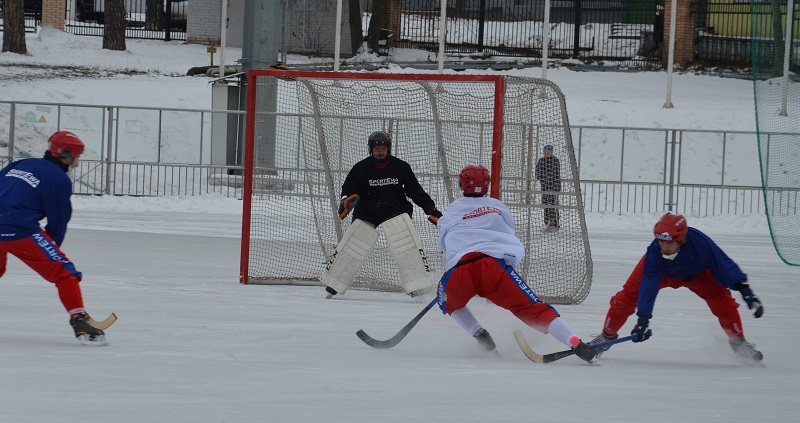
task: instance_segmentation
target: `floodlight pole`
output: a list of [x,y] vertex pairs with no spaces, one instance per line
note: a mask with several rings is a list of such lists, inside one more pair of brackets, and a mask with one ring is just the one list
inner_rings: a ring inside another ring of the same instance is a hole
[[670,7],[670,28],[669,39],[667,85],[666,101],[663,107],[669,109],[674,108],[672,101],[672,85],[674,61],[675,37],[676,28],[677,0],[671,0]]
[[542,79],[547,79],[548,58],[549,52],[550,26],[550,14],[551,0],[545,0],[544,19],[543,25],[542,58]]
[[446,18],[446,10],[447,0],[440,0],[440,17],[439,40],[439,48],[438,65],[438,69],[439,73],[443,73],[444,65],[444,53],[446,34],[446,29],[447,25]]
[[219,78],[225,77],[225,51],[226,43],[227,21],[228,4],[228,0],[222,0],[221,19],[220,47],[220,57],[219,74]]
[[783,72],[782,91],[782,104],[779,116],[788,116],[788,101],[789,79],[789,67],[791,59],[791,47],[793,36],[793,0],[788,0],[785,25],[784,46]]
[[334,60],[333,71],[339,71],[339,61],[341,50],[341,34],[342,12],[342,4],[343,0],[337,0],[336,9],[335,37],[335,45]]
[[[243,40],[241,64],[243,73],[239,83],[239,111],[247,111],[247,83],[249,71],[253,69],[265,69],[277,65],[281,26],[280,21],[281,13],[280,0],[244,0],[244,13]],[[277,92],[275,86],[268,86],[261,90],[263,94],[259,96],[258,103],[265,115],[257,127],[259,141],[256,152],[248,152],[248,154],[258,154],[259,161],[266,166],[274,165],[276,147],[275,116]],[[237,145],[238,156],[237,164],[244,164],[244,123],[240,127],[240,136]]]

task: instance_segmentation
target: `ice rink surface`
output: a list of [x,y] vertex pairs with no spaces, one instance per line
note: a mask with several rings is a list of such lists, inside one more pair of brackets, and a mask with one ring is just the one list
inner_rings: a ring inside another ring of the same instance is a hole
[[[741,307],[746,336],[765,354],[764,367],[747,367],[736,362],[723,333],[703,301],[685,289],[661,291],[651,324],[654,336],[645,343],[616,345],[594,366],[571,357],[546,365],[529,362],[518,349],[511,332],[522,327],[533,348],[543,353],[564,349],[556,340],[525,327],[509,313],[476,297],[469,306],[496,340],[501,357],[487,354],[448,317],[432,309],[401,344],[390,350],[373,350],[354,336],[358,328],[381,340],[392,336],[427,304],[399,294],[350,291],[341,299],[327,300],[321,287],[249,286],[238,284],[240,236],[237,213],[181,213],[162,211],[90,211],[81,199],[63,249],[84,274],[83,289],[87,309],[100,319],[115,311],[120,320],[107,331],[110,347],[81,347],[74,338],[54,288],[12,257],[0,285],[0,303],[5,321],[0,326],[0,422],[412,422],[796,422],[800,393],[799,330],[800,269],[783,264],[775,253],[767,231],[742,229],[763,227],[763,216],[731,218],[723,225],[710,218],[688,223],[703,228],[748,274],[754,290],[765,304],[765,317],[755,320],[745,306]],[[588,299],[580,305],[555,306],[567,322],[585,339],[600,331],[610,297],[619,289],[652,238],[645,224],[590,215],[588,219],[594,267],[593,285]],[[634,323],[632,318],[621,332],[626,335]]]

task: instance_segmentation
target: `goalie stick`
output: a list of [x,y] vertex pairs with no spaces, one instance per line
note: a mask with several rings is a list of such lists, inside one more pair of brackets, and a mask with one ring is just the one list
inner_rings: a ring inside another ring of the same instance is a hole
[[114,312],[110,314],[107,318],[101,321],[95,321],[90,315],[88,324],[93,327],[104,331],[110,327],[118,319]]
[[[517,330],[513,333],[516,339],[525,356],[532,361],[538,363],[550,363],[575,354],[573,349],[560,351],[543,355],[536,352],[531,348],[525,339],[521,330]],[[589,346],[592,349],[597,349],[632,340],[633,335],[621,338],[620,338]]]
[[362,330],[358,330],[356,334],[362,341],[373,348],[382,349],[387,349],[393,347],[402,341],[405,337],[421,319],[437,302],[437,298],[435,298],[395,335],[391,338],[385,341],[377,340],[371,337]]

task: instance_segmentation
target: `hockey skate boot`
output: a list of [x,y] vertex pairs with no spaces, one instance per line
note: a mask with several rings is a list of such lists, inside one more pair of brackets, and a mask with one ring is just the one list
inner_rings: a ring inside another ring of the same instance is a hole
[[591,364],[596,363],[598,355],[597,351],[591,349],[587,344],[580,340],[579,344],[573,347],[574,354],[588,363]]
[[425,295],[430,294],[434,292],[436,288],[436,285],[432,286],[422,288],[409,292],[408,295],[412,298],[418,300],[422,300]]
[[475,333],[474,337],[477,341],[485,350],[489,351],[493,351],[496,349],[496,345],[488,331],[482,328]]
[[325,287],[327,293],[326,298],[327,299],[329,299],[338,294],[338,293],[334,288],[327,286]]
[[[618,335],[616,334],[612,336],[608,335],[604,332],[594,337],[594,338],[586,344],[591,346],[603,343],[612,340],[617,339]],[[600,358],[603,353],[612,347],[610,345],[604,347],[593,349],[596,354],[596,358]]]
[[729,344],[738,358],[747,363],[760,363],[763,359],[763,354],[759,351],[755,349],[756,345],[746,341],[744,337],[737,338],[733,338],[729,339]]
[[89,324],[89,317],[84,313],[73,316],[70,320],[70,325],[73,327],[76,337],[83,346],[103,346],[108,345],[105,335],[103,331],[94,327]]

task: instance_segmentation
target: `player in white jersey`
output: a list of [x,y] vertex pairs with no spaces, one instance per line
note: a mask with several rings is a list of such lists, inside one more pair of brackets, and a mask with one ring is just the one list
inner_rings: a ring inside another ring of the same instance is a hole
[[466,305],[472,297],[480,296],[509,311],[529,326],[541,332],[550,334],[569,347],[574,349],[577,356],[590,363],[594,362],[595,354],[575,333],[552,306],[541,301],[514,268],[522,261],[525,252],[524,247],[515,233],[515,220],[510,210],[503,202],[487,196],[490,182],[489,170],[481,166],[470,165],[461,170],[460,185],[464,195],[449,205],[438,222],[439,246],[446,256],[446,271],[439,282],[438,291],[438,304],[443,313],[450,314],[459,325],[478,341],[480,345],[490,351],[495,349],[495,344],[488,332],[480,325]]

